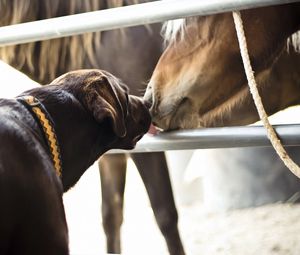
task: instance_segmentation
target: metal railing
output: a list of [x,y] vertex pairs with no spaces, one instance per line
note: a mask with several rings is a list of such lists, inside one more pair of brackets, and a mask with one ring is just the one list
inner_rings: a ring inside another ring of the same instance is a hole
[[8,26],[0,28],[0,46],[24,43],[63,37],[80,34],[88,32],[93,32],[153,23],[161,22],[173,19],[183,18],[191,16],[206,15],[236,10],[240,10],[266,6],[284,4],[288,3],[299,2],[299,0],[170,0],[166,1],[159,1],[103,10],[61,17],[43,20]]
[[[172,150],[197,149],[220,148],[249,147],[257,146],[258,147],[268,147],[272,145],[267,137],[265,128],[262,126],[240,126],[238,127],[203,128],[203,129],[177,131],[161,133],[155,136],[149,135],[145,135],[137,144],[136,148],[129,152],[148,152]],[[290,124],[288,125],[276,125],[274,127],[284,146],[300,146],[300,124]],[[125,151],[119,150],[112,150],[108,153],[119,153]]]

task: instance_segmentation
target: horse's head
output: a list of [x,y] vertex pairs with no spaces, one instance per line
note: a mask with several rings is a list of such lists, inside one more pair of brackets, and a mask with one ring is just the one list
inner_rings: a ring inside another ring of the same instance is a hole
[[[146,91],[145,98],[153,103],[151,110],[154,123],[164,129],[193,128],[207,126],[215,126],[233,124],[247,124],[256,120],[257,115],[253,107],[250,114],[243,118],[231,120],[228,113],[241,106],[241,102],[247,100],[249,94],[243,67],[232,15],[228,13],[202,17],[196,17],[183,20],[181,25],[177,26],[177,32],[169,35],[170,39],[168,46],[158,62]],[[258,79],[265,79],[271,73],[271,69],[286,47],[286,39],[299,28],[296,22],[299,22],[297,16],[293,14],[292,6],[287,5],[280,7],[271,7],[245,11],[242,14],[252,64]]]

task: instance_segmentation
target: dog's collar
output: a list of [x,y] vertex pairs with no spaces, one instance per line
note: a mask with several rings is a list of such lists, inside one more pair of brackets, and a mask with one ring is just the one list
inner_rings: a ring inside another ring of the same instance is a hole
[[53,163],[55,168],[56,173],[60,178],[62,175],[61,154],[53,123],[49,114],[45,108],[40,101],[36,98],[32,96],[21,96],[23,97],[18,97],[17,100],[25,105],[35,116],[43,130],[44,135],[48,145],[50,153],[51,153]]

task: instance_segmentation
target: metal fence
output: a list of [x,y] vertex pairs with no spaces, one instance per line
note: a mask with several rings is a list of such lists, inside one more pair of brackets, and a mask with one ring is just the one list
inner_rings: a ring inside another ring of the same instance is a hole
[[0,28],[0,46],[23,43],[56,38],[91,32],[100,31],[146,24],[161,22],[169,20],[199,15],[206,15],[236,10],[240,10],[266,6],[284,4],[288,3],[299,2],[299,0],[166,0],[134,5],[123,7],[67,16],[9,26]]
[[[0,46],[3,46],[56,38],[91,32],[108,30],[146,24],[161,22],[169,20],[199,15],[206,15],[237,10],[241,10],[265,6],[299,2],[299,0],[189,0],[166,0],[98,11],[55,18],[2,27],[0,27]],[[247,127],[208,128],[197,130],[191,130],[163,133],[153,136],[146,135],[138,144],[132,152],[143,152],[186,149],[215,148],[243,147],[254,146],[271,146],[263,127],[253,126]],[[300,125],[282,125],[275,128],[284,145],[289,146],[300,145]],[[114,150],[110,153],[117,153],[122,152],[121,150]]]
[[[145,135],[132,152],[149,152],[158,151],[175,150],[196,149],[219,148],[250,147],[254,146],[263,147],[271,146],[269,139],[267,137],[265,128],[262,126],[240,126],[238,127],[205,128],[201,129],[164,132],[154,136],[149,135]],[[274,127],[284,146],[295,146],[300,145],[300,124],[278,125]],[[113,150],[109,153],[117,153],[122,152],[121,150]]]

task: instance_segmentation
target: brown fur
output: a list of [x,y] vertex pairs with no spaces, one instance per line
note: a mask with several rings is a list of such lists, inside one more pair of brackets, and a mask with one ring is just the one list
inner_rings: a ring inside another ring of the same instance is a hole
[[[147,26],[140,26],[91,34],[87,33],[83,35],[70,38],[64,38],[47,41],[9,47],[0,49],[0,58],[5,58],[7,62],[41,84],[49,83],[53,78],[71,70],[80,68],[95,68],[104,69],[118,76],[129,86],[131,95],[141,95],[145,88],[146,84],[162,51],[162,39],[160,35],[160,23]],[[135,155],[130,155],[136,165],[144,183],[159,227],[163,234],[171,255],[180,255],[184,253],[177,225],[178,219],[165,157],[163,152],[157,153],[142,153]],[[102,220],[107,242],[107,253],[121,253],[120,237],[123,214],[123,199],[126,171],[127,157],[121,153],[117,155],[104,155],[99,162],[100,167],[102,203]],[[9,25],[17,21],[21,22],[47,18],[94,10],[98,8],[102,9],[127,5],[134,3],[150,2],[146,0],[53,0],[28,0],[24,1],[18,0],[0,0],[1,23]]]
[[[193,128],[208,126],[220,126],[225,125],[248,124],[258,119],[256,112],[252,104],[241,59],[238,43],[231,13],[226,13],[204,17],[188,18],[186,22],[175,39],[169,45],[161,57],[150,81],[145,97],[153,103],[151,111],[154,122],[160,127],[164,129]],[[270,114],[292,104],[300,102],[300,93],[296,93],[299,97],[295,98],[295,92],[299,92],[299,54],[293,50],[287,55],[286,50],[287,38],[300,28],[299,18],[300,3],[294,4],[243,11],[242,15],[250,56],[255,73],[260,85],[260,89],[266,101],[266,108]],[[250,118],[233,116],[240,108],[244,108],[244,112],[252,116]],[[267,84],[271,82],[276,97],[271,98]],[[245,108],[246,104],[250,108],[247,112]],[[282,87],[282,83],[287,83],[286,87]],[[289,75],[282,73],[288,70]],[[290,68],[285,68],[284,63]],[[180,33],[185,33],[183,37]],[[285,97],[280,97],[284,93]]]
[[22,94],[35,96],[43,105],[53,121],[57,138],[60,148],[62,167],[62,175],[61,180],[56,174],[42,131],[32,113],[21,103],[15,99],[0,99],[0,114],[1,118],[0,129],[1,146],[0,151],[0,164],[1,182],[0,203],[2,209],[0,213],[0,254],[5,255],[15,255],[19,254],[30,255],[40,254],[49,255],[57,254],[68,255],[68,237],[67,226],[63,207],[62,192],[67,190],[75,184],[88,167],[104,153],[111,148],[132,149],[136,143],[147,131],[151,122],[150,116],[147,108],[140,99],[134,96],[128,96],[126,88],[113,76],[106,72],[98,70],[85,70],[77,72],[71,72],[57,79],[50,85],[33,89]]

